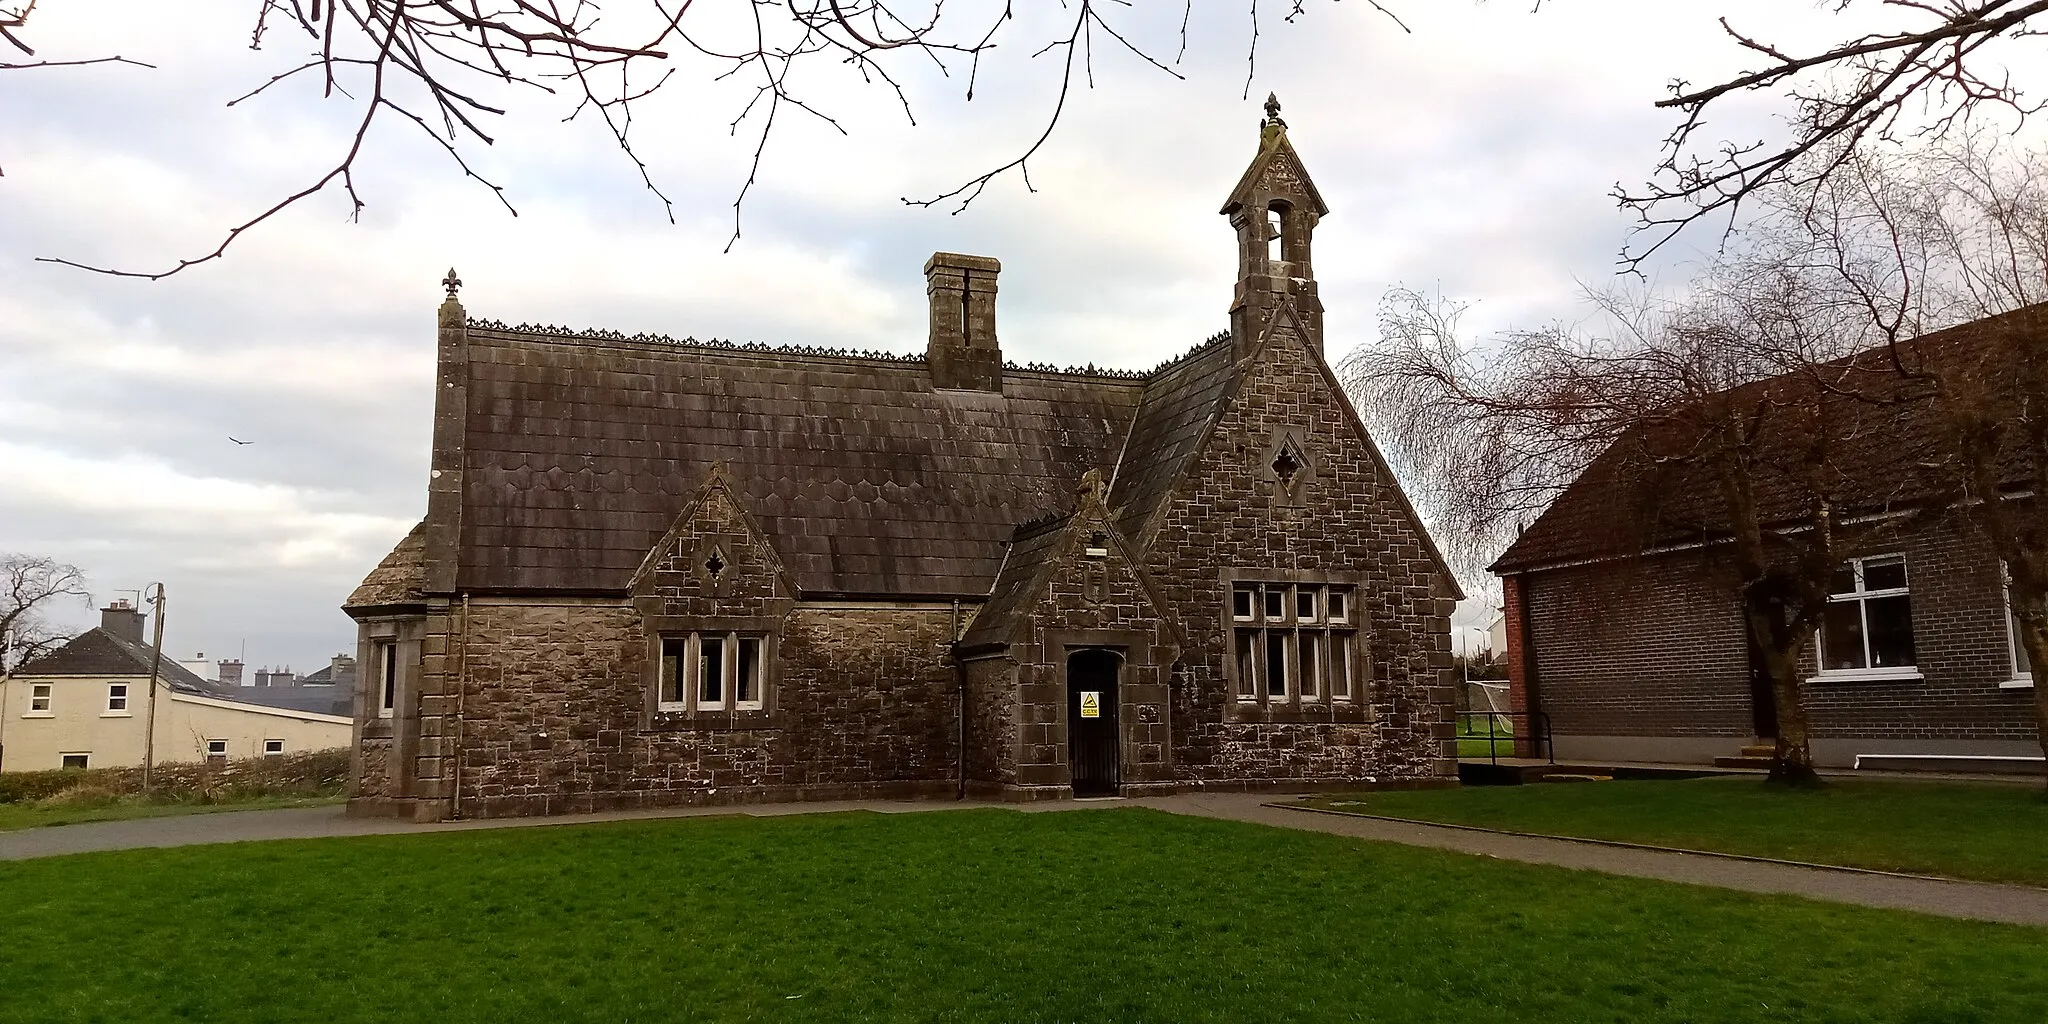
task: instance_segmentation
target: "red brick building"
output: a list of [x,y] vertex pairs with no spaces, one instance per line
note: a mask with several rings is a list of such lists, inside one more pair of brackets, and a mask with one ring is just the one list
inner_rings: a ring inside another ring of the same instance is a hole
[[[1512,697],[1516,710],[1547,714],[1559,759],[1704,763],[1776,737],[1776,723],[1766,674],[1752,654],[1735,590],[1723,577],[1712,523],[1680,524],[1670,510],[1703,506],[1699,480],[1669,482],[1651,500],[1630,491],[1641,483],[1603,470],[1604,456],[1530,526],[1491,568],[1503,579]],[[1843,435],[1827,469],[1842,481],[1844,522],[1864,522],[1866,538],[1835,574],[1826,615],[1802,665],[1816,764],[1849,767],[1859,755],[1964,755],[2029,761],[1873,760],[1871,766],[2040,770],[2041,749],[2033,722],[2034,675],[2014,632],[2000,560],[1966,517],[1943,508],[1927,473],[1937,461],[1937,426],[1925,405],[1869,405],[1870,415]],[[1981,340],[2012,327],[2027,343],[2001,352],[2041,350],[2043,308],[2034,308],[1920,338],[1919,350],[1989,358]],[[1791,497],[1766,478],[1757,485],[1761,503],[1782,515],[1766,525],[1791,532],[1806,528]],[[2007,500],[2032,501],[2030,481],[2006,478]],[[1641,510],[1647,499],[1663,510],[1661,523]],[[1779,442],[1765,435],[1760,451]]]
[[924,267],[931,314],[925,355],[914,358],[561,330],[470,319],[450,286],[440,311],[433,464],[426,517],[347,601],[361,632],[356,812],[444,818],[751,800],[974,793],[1021,799],[1220,787],[1298,787],[1451,775],[1448,616],[1460,592],[1327,366],[1309,245],[1324,207],[1271,104],[1256,157],[1225,205],[1241,254],[1229,330],[1148,372],[1063,370],[1006,363],[996,332],[997,261],[941,252]]

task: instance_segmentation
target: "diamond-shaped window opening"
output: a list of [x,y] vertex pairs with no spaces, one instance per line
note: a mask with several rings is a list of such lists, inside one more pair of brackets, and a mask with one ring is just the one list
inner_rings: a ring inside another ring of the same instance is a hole
[[704,561],[703,565],[709,576],[714,580],[718,578],[728,563],[722,551],[714,547]]
[[1302,462],[1292,449],[1291,444],[1282,447],[1270,465],[1283,487],[1290,486],[1295,474],[1302,469]]

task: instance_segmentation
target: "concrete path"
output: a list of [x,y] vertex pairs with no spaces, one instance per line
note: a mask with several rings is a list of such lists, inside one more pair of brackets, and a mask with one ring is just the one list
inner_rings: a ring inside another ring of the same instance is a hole
[[492,828],[539,827],[610,821],[726,815],[772,816],[855,810],[907,813],[996,806],[1026,812],[1082,811],[1119,806],[1140,806],[1173,813],[1313,831],[1516,861],[1751,892],[1794,895],[1823,901],[1920,912],[1956,918],[2048,927],[2048,889],[1815,868],[1543,838],[1513,836],[1422,824],[1323,814],[1269,805],[1276,797],[1256,794],[1192,794],[1131,800],[1069,801],[1024,805],[934,801],[878,801],[755,805],[456,822],[421,825],[387,819],[350,819],[333,807],[219,813],[61,826],[0,833],[0,861],[107,850],[264,840],[461,831]]
[[1510,835],[1378,819],[1330,815],[1267,805],[1273,797],[1234,795],[1179,795],[1161,810],[1447,850],[1501,859],[1760,893],[1787,894],[1823,901],[1906,910],[1957,918],[2048,927],[2048,889],[1808,867],[1554,839]]

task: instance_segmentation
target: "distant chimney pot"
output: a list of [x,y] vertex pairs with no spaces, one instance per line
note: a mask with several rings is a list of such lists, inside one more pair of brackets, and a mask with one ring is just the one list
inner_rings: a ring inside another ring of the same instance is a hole
[[138,645],[143,644],[145,616],[125,600],[115,599],[102,610],[101,629],[127,642]]

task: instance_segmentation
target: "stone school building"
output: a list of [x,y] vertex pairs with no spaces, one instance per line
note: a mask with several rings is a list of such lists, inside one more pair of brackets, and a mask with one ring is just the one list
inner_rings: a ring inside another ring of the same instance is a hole
[[978,795],[1020,800],[1206,789],[1297,788],[1452,776],[1448,617],[1460,591],[1338,385],[1327,361],[1310,242],[1325,208],[1270,101],[1257,155],[1224,205],[1240,254],[1227,331],[1147,372],[1064,370],[1007,362],[997,336],[998,261],[940,252],[924,266],[931,313],[924,356],[898,357],[507,325],[466,315],[451,271],[439,321],[434,437],[427,514],[346,602],[361,634],[354,811],[439,819],[756,800]]

